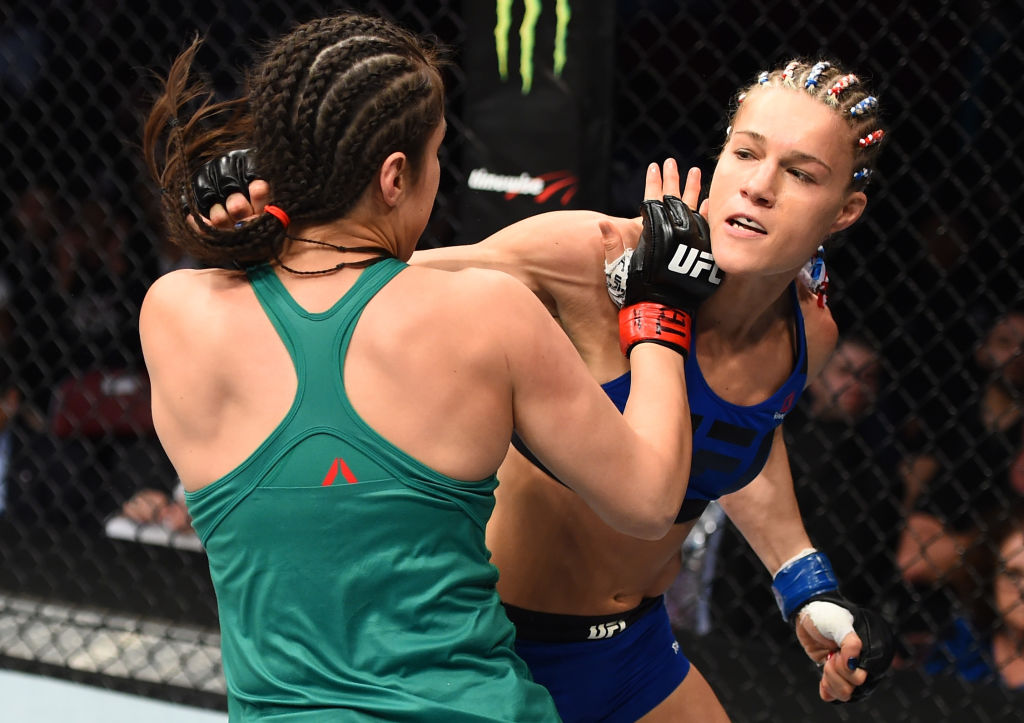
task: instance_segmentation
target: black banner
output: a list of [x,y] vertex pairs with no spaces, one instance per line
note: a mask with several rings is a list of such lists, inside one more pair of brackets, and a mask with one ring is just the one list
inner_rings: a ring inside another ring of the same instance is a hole
[[576,208],[603,208],[607,198],[614,46],[614,3],[608,0],[482,0],[466,4],[467,38],[462,65],[467,76],[464,115],[467,138],[462,163],[465,182],[460,194],[461,242],[472,243],[515,221],[545,211]]

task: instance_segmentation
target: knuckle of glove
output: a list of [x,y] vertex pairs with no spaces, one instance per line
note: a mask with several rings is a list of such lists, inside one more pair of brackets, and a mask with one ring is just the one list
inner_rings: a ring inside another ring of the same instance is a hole
[[241,151],[233,151],[216,161],[217,171],[216,185],[221,195],[219,202],[223,203],[230,194],[237,193],[242,193],[248,196],[248,183],[245,179],[245,158]]
[[690,228],[690,222],[692,215],[688,208],[678,196],[665,195],[664,201],[675,232],[689,233]]
[[248,194],[248,185],[259,178],[256,167],[255,156],[255,150],[250,148],[233,151],[228,155],[235,154],[240,161],[240,176],[242,183],[244,193]]
[[219,202],[223,202],[224,198],[220,190],[211,165],[207,165],[197,173],[193,180],[192,187],[197,209],[202,216],[208,217],[213,206]]
[[867,671],[868,676],[865,682],[854,690],[851,701],[861,699],[873,691],[890,670],[895,650],[894,639],[889,625],[881,615],[872,610],[857,607],[854,612],[854,629],[863,644],[858,667]]
[[237,149],[209,162],[197,171],[193,178],[192,188],[197,208],[202,215],[208,217],[213,205],[225,203],[228,196],[234,193],[242,193],[248,199],[248,185],[257,178],[251,149]]

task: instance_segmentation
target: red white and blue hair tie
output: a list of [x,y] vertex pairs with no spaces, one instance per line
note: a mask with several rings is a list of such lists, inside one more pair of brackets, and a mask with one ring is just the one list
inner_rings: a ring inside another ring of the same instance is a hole
[[878,129],[858,140],[858,144],[862,149],[878,143],[881,141],[885,134],[884,130]]
[[828,91],[827,93],[829,97],[836,98],[846,89],[860,80],[853,74],[847,74],[838,79]]
[[817,87],[823,73],[831,67],[829,62],[825,61],[821,61],[814,65],[808,75],[804,85],[805,89],[809,90]]
[[867,114],[875,109],[878,104],[877,98],[873,96],[868,96],[850,108],[850,112],[851,116],[856,117]]

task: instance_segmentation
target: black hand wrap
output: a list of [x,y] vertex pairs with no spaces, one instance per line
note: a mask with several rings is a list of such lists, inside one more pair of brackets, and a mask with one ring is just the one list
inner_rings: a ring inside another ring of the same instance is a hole
[[620,337],[623,353],[627,355],[634,345],[641,342],[654,342],[674,348],[685,356],[689,351],[692,334],[692,316],[699,305],[719,287],[722,276],[710,252],[710,230],[704,218],[689,209],[677,196],[665,196],[663,200],[645,200],[641,207],[643,230],[641,239],[629,261],[623,307],[620,313]]
[[[895,651],[895,642],[889,625],[881,615],[870,609],[859,607],[836,592],[818,594],[807,602],[817,601],[830,602],[850,611],[853,616],[854,631],[862,641],[862,648],[858,661],[858,667],[865,670],[868,674],[864,683],[855,688],[848,702],[853,702],[863,699],[872,692],[887,675],[890,669]],[[845,702],[837,700],[832,702],[839,704]],[[799,613],[793,616],[795,622]]]
[[[192,189],[197,210],[203,216],[208,217],[213,205],[225,203],[228,196],[234,193],[241,193],[249,200],[249,184],[258,178],[251,149],[238,149],[210,161],[200,168],[195,174],[192,181]],[[182,198],[183,206],[188,210],[187,200]]]

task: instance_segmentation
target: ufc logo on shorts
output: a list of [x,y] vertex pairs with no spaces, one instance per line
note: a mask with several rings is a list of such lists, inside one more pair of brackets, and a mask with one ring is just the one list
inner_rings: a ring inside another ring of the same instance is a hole
[[590,626],[589,631],[588,639],[593,640],[604,639],[609,638],[616,634],[625,630],[627,625],[623,619],[609,623],[604,623]]
[[699,278],[702,272],[708,271],[708,281],[716,285],[720,284],[721,280],[718,268],[711,253],[706,251],[699,251],[698,249],[680,244],[667,268],[675,272],[695,278]]

